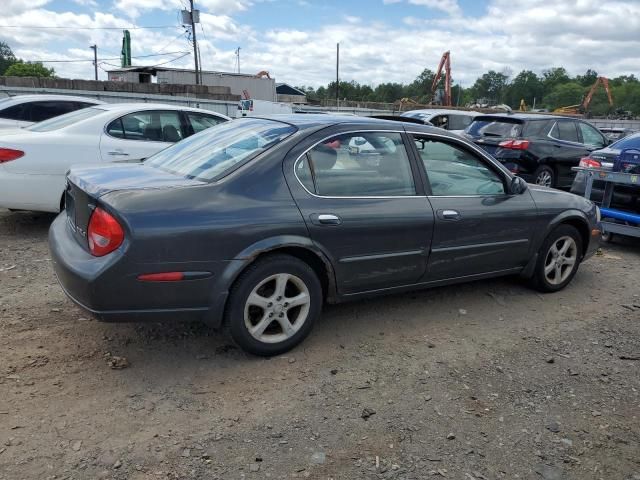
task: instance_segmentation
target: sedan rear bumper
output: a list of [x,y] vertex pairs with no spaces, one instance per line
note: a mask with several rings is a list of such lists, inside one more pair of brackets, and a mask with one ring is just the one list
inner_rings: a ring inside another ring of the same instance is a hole
[[[181,321],[198,320],[208,321],[215,325],[220,323],[227,291],[217,291],[214,280],[217,272],[212,272],[208,278],[173,282],[147,282],[138,280],[139,273],[153,273],[167,269],[165,264],[143,265],[129,262],[124,251],[118,250],[102,257],[94,257],[79,244],[68,225],[66,213],[62,212],[52,223],[49,233],[49,245],[55,274],[64,292],[75,304],[99,320],[111,322],[131,322],[177,320]],[[171,264],[171,268],[180,269],[180,265]]]

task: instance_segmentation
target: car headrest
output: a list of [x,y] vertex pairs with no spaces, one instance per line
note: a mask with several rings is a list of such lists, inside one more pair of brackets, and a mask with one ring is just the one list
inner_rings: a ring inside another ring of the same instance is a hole
[[174,143],[180,141],[181,139],[180,135],[176,127],[172,125],[165,125],[162,130],[163,136],[164,141],[168,142],[172,142]]
[[337,161],[337,153],[335,149],[322,145],[318,145],[310,152],[313,163],[315,169],[320,170],[329,170],[333,168]]

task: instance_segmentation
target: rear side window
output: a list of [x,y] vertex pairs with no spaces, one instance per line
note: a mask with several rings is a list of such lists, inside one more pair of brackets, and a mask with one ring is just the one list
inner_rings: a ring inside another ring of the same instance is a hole
[[571,121],[558,121],[551,131],[550,134],[552,137],[560,140],[572,142],[579,143],[578,133],[576,127],[575,123]]
[[12,120],[23,121],[29,121],[29,106],[26,102],[22,104],[14,105],[4,109],[0,111],[0,118]]
[[112,136],[128,140],[151,141],[174,143],[180,141],[183,137],[181,127],[179,114],[175,111],[143,111],[129,114],[115,120],[110,123],[107,127],[107,133]]
[[522,122],[515,119],[502,118],[476,117],[467,129],[467,133],[473,136],[501,137],[505,137],[509,138],[514,137],[519,137],[522,131]]
[[321,196],[340,197],[361,197],[406,196],[416,195],[416,189],[408,157],[401,134],[393,132],[361,132],[339,135],[324,141],[313,148],[301,159],[296,171],[301,182],[311,192]]
[[31,104],[31,122],[38,122],[50,119],[77,110],[76,102],[70,101],[36,101]]

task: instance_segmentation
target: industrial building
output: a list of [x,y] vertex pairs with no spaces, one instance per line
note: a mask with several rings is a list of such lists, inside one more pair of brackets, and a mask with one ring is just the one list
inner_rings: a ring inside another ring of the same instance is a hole
[[300,104],[306,104],[307,102],[306,93],[288,84],[284,83],[276,83],[277,102]]
[[[201,84],[207,86],[229,87],[231,94],[258,100],[277,101],[276,84],[275,79],[266,76],[225,72],[201,71]],[[120,68],[108,71],[108,80],[119,82],[195,85],[196,81],[194,70],[173,68],[140,66]]]

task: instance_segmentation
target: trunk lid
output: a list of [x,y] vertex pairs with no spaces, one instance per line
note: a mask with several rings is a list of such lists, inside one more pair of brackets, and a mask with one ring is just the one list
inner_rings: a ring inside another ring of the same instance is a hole
[[142,164],[123,164],[121,165],[106,165],[79,167],[72,168],[67,175],[67,184],[65,192],[65,209],[68,223],[78,241],[88,250],[87,237],[88,223],[100,197],[112,191],[169,188],[176,188],[203,185],[202,181],[188,179]]

